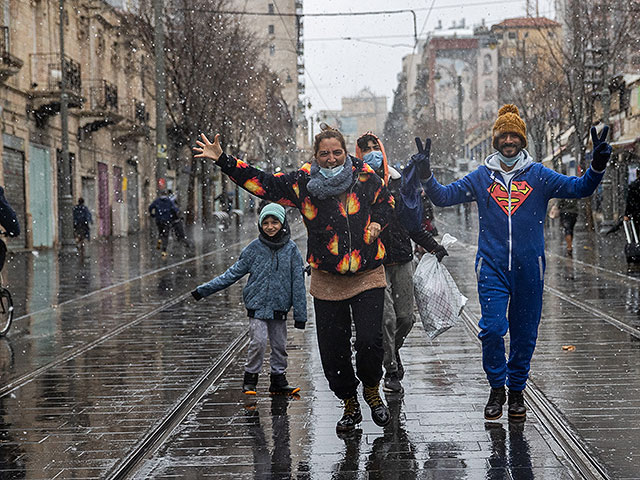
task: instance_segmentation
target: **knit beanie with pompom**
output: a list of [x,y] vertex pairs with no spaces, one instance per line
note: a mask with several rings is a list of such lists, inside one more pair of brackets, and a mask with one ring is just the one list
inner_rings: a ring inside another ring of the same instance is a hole
[[519,136],[523,143],[522,148],[526,148],[527,144],[526,125],[520,116],[518,108],[512,104],[506,104],[500,108],[497,119],[494,124],[492,134],[493,139],[492,141],[493,147],[497,149],[497,140],[500,135],[507,133],[513,133]]

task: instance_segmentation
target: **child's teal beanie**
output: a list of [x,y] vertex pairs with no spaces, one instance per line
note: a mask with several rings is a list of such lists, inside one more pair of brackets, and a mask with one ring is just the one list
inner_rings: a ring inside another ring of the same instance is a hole
[[282,223],[284,224],[285,218],[285,209],[281,205],[274,203],[270,203],[264,207],[260,213],[259,218],[259,223],[262,224],[263,220],[268,216],[272,216],[278,219]]

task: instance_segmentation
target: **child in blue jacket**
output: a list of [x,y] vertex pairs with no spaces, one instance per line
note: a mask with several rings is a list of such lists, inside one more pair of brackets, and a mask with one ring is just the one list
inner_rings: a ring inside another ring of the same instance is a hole
[[250,341],[244,375],[243,390],[245,394],[255,395],[258,379],[267,345],[268,339],[271,346],[270,366],[271,370],[269,391],[273,394],[296,394],[300,389],[289,385],[286,378],[287,356],[286,348],[287,334],[286,322],[288,311],[293,307],[295,328],[304,329],[307,316],[303,260],[297,247],[291,239],[284,208],[277,204],[268,204],[262,210],[259,217],[259,237],[244,248],[237,262],[221,275],[198,287],[190,293],[197,300],[227,288],[249,272],[249,278],[243,290],[243,297],[249,318]]

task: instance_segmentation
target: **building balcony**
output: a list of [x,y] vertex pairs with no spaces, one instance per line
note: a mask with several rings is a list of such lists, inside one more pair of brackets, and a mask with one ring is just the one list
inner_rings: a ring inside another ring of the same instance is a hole
[[103,79],[86,80],[83,84],[83,92],[85,100],[81,111],[79,112],[80,116],[89,121],[80,126],[79,136],[82,137],[110,125],[113,125],[123,120],[123,116],[119,111],[117,86]]
[[45,54],[30,54],[31,70],[31,81],[29,93],[31,100],[30,110],[34,115],[38,126],[42,127],[50,116],[57,114],[60,110],[61,104],[61,93],[63,73],[65,80],[68,108],[82,108],[83,100],[81,93],[81,75],[80,64],[65,55],[63,62],[59,53],[47,53]]
[[122,142],[148,136],[150,132],[149,119],[149,114],[146,110],[146,106],[143,101],[136,99],[126,99],[119,107],[119,113],[123,119],[119,123],[114,126],[113,130],[115,139]]
[[19,72],[23,65],[23,61],[10,53],[9,28],[3,25],[0,29],[0,82],[4,82],[3,81]]

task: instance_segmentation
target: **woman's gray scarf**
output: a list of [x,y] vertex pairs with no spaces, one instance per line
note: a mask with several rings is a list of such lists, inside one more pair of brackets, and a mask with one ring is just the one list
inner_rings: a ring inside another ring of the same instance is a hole
[[320,172],[320,168],[315,160],[312,164],[310,171],[310,175],[311,179],[308,183],[307,188],[312,195],[322,200],[344,193],[351,186],[353,174],[351,158],[347,155],[343,170],[335,176],[330,178],[324,177]]

